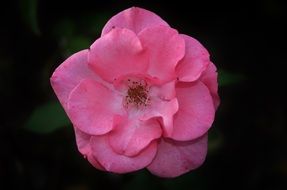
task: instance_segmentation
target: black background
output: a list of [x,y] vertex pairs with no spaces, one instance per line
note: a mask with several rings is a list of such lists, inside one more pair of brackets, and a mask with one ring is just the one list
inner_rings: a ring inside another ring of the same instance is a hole
[[[287,189],[287,165],[286,78],[286,20],[287,8],[284,2],[278,0],[213,2],[203,1],[128,1],[74,1],[38,0],[37,16],[39,33],[33,31],[23,16],[23,1],[12,1],[8,3],[1,3],[0,48],[0,109],[1,117],[0,140],[0,189],[60,189],[75,190],[100,189]],[[37,134],[22,128],[31,112],[39,105],[49,100],[57,100],[49,84],[49,77],[53,71],[74,49],[66,51],[55,32],[61,19],[69,19],[76,27],[76,35],[88,36],[91,43],[99,37],[99,31],[89,30],[90,15],[104,15],[104,22],[113,15],[132,6],[138,6],[155,12],[180,32],[195,37],[209,50],[212,60],[218,68],[244,76],[245,80],[231,85],[221,86],[219,90],[221,102],[212,131],[219,134],[221,145],[209,153],[207,159],[203,166],[194,171],[175,179],[161,179],[150,174],[146,170],[123,175],[110,174],[96,170],[77,152],[72,127],[60,129],[50,134]]]

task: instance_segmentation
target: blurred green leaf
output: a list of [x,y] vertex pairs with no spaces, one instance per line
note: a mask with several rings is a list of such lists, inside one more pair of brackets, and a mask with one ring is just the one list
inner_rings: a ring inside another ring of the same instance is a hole
[[40,29],[39,29],[37,16],[38,0],[20,0],[20,10],[21,16],[24,21],[26,24],[32,31],[33,32],[38,35],[40,34]]
[[162,183],[166,190],[191,190],[189,189],[196,190],[206,190],[207,188],[207,184],[206,177],[201,173],[200,172],[200,168],[195,171],[187,173],[179,177],[168,179],[162,179]]
[[63,44],[64,56],[67,57],[74,53],[84,49],[88,49],[92,43],[92,40],[87,37],[81,36],[75,36],[69,40],[66,44]]
[[216,153],[219,148],[223,145],[223,139],[224,141],[222,133],[216,128],[212,127],[208,134],[208,152],[211,153]]
[[66,39],[64,40],[70,39],[74,36],[76,29],[75,23],[70,19],[66,18],[59,20],[55,25],[53,29],[53,35],[59,40],[61,40]]
[[145,189],[151,190],[155,190],[159,189],[159,187],[158,183],[151,178],[149,173],[145,170],[140,170],[142,171],[135,172],[133,178],[125,184],[124,188],[122,189],[127,190],[134,190],[136,186],[136,189],[138,190],[147,190]]
[[66,126],[70,124],[70,122],[65,113],[60,103],[56,102],[49,102],[37,108],[36,108],[31,115],[26,124],[24,127],[26,129],[36,133],[42,133],[40,134],[50,133],[62,127]]
[[86,33],[94,37],[96,37],[96,35],[100,35],[102,30],[104,26],[111,16],[112,14],[108,12],[99,12],[95,13],[86,13],[82,18],[81,16],[80,25],[81,33]]
[[231,73],[227,71],[223,70],[219,70],[218,73],[218,78],[219,86],[224,86],[236,84],[241,82],[246,79],[244,75],[240,74]]

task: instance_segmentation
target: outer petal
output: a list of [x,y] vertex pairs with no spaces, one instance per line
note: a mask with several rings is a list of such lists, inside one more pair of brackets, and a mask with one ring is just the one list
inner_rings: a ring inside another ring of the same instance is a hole
[[146,29],[139,33],[139,37],[142,43],[144,49],[147,49],[149,56],[149,65],[148,72],[151,76],[156,77],[162,80],[166,81],[176,77],[175,70],[176,65],[178,64],[179,60],[183,58],[185,50],[185,44],[183,38],[179,35],[177,31],[169,27],[165,26],[157,26],[153,27],[146,28]]
[[217,74],[217,70],[215,66],[212,62],[210,62],[207,68],[202,74],[201,78],[200,79],[209,89],[213,99],[215,109],[217,109],[220,103],[220,99],[218,95],[218,89]]
[[156,153],[157,147],[157,142],[153,142],[135,157],[130,157],[123,155],[117,154],[117,153],[113,151],[109,144],[108,139],[106,136],[93,136],[91,140],[93,153],[94,155],[103,167],[108,171],[118,173],[125,173],[135,171],[143,168],[150,164],[154,157]]
[[51,84],[58,98],[66,111],[67,111],[67,101],[70,93],[80,82],[82,80],[86,78],[90,78],[93,79],[98,80],[99,78],[95,73],[88,68],[88,64],[87,60],[88,56],[88,50],[84,50],[77,53],[76,53],[71,56],[60,65],[54,72],[51,78],[50,77]]
[[177,66],[176,70],[180,81],[191,82],[197,80],[200,76],[201,74],[206,68],[209,63],[209,54],[205,48],[195,39],[189,36],[185,35],[181,35],[182,37],[185,41],[185,55],[184,57]]
[[180,140],[184,141],[187,140],[191,140],[199,137],[206,133],[211,126],[214,119],[215,111],[213,104],[213,102],[208,89],[202,82],[197,82],[193,83],[179,83],[176,87],[176,91],[179,104],[179,111],[175,114],[174,119],[173,133],[170,137],[176,140]]
[[157,25],[163,25],[168,26],[168,24],[157,15],[152,12],[149,11],[141,8],[136,7],[132,7],[121,12],[114,16],[107,22],[102,31],[102,36],[109,32],[113,27],[126,28],[130,29],[136,33],[138,33],[147,27],[149,27]]
[[113,127],[114,120],[114,116],[118,113],[120,113],[121,105],[121,99],[116,94],[106,87],[99,83],[90,79],[86,79],[81,82],[71,93],[68,102],[68,114],[73,124],[82,131],[88,134],[93,135],[99,135],[104,134],[110,131]]
[[161,130],[160,123],[156,120],[140,121],[137,119],[131,118],[133,119],[128,119],[128,121],[126,121],[115,127],[115,129],[111,132],[109,136],[109,140],[110,144],[114,150],[116,152],[119,154],[123,154],[127,156],[133,156],[137,155],[140,151],[149,145],[151,141],[160,137],[161,135]]
[[207,152],[207,134],[193,141],[184,141],[186,142],[175,141],[168,139],[162,139],[158,147],[158,151],[156,156],[152,163],[147,167],[150,172],[158,176],[163,177],[175,177],[183,174],[197,168],[204,162]]
[[91,135],[89,135],[83,132],[76,128],[74,128],[75,132],[76,141],[78,149],[80,152],[80,153],[84,155],[84,157],[88,159],[91,164],[95,167],[100,170],[104,170],[104,169],[94,157],[92,154],[91,146],[90,143]]
[[74,128],[76,140],[77,145],[79,152],[85,156],[89,155],[91,151],[90,142],[91,135],[89,135],[81,131],[77,128]]
[[147,68],[148,64],[146,55],[143,49],[140,41],[134,32],[130,31],[132,30],[115,28],[94,42],[91,47],[89,55],[89,63],[93,70],[101,76],[104,80],[111,82],[116,78],[120,76],[132,73],[144,73]]

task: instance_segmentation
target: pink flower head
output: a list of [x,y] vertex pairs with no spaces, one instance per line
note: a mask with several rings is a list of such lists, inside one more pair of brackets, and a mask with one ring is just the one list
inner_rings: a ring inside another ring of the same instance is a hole
[[73,124],[75,132],[78,149],[88,160],[93,166],[101,170],[119,173],[132,172],[146,167],[151,173],[163,177],[176,177],[198,167],[204,162],[207,151],[207,131],[211,126],[214,119],[215,111],[219,104],[219,98],[217,92],[217,75],[215,65],[210,62],[207,50],[196,40],[189,36],[180,34],[157,15],[144,9],[134,7],[123,11],[111,18],[104,27],[100,38],[95,41],[89,49],[83,50],[71,56],[56,69],[51,78],[51,84],[57,96]]

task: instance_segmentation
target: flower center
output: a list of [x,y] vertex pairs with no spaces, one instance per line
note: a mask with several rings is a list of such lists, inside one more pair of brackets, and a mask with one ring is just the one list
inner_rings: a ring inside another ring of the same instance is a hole
[[148,105],[150,101],[149,94],[148,96],[149,91],[147,83],[144,81],[132,81],[129,79],[128,78],[128,83],[129,83],[128,87],[127,94],[125,97],[125,103],[127,107],[134,106],[138,108],[144,106],[144,107]]

